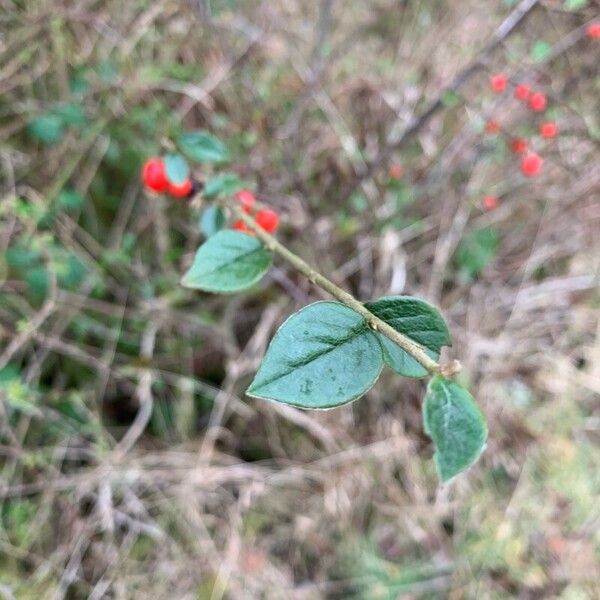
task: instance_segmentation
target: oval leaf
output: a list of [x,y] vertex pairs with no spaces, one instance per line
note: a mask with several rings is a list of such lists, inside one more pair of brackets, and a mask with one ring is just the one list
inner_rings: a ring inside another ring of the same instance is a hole
[[188,164],[184,157],[178,154],[168,154],[164,160],[167,178],[172,184],[180,184],[186,181],[190,174],[190,169]]
[[423,412],[424,429],[433,441],[435,448],[434,460],[440,479],[445,482],[474,464],[484,450],[487,437],[487,427],[483,414],[468,391],[456,383],[437,375],[430,381],[425,398]]
[[[442,317],[436,308],[424,301],[410,296],[390,296],[366,303],[365,307],[374,314],[400,332],[423,346],[426,352],[431,358],[438,360],[440,352],[442,346],[451,345],[451,338],[447,327]],[[388,366],[401,375],[415,378],[428,376],[428,371],[410,355],[387,337],[377,334],[383,347],[385,361]]]
[[381,345],[363,317],[350,308],[335,302],[317,302],[306,307],[289,317],[278,330],[268,347],[266,355],[254,380],[247,391],[248,396],[277,401],[303,408],[318,409],[332,408],[347,403],[360,397],[372,387],[384,366]]
[[184,133],[178,137],[177,142],[179,147],[191,160],[202,163],[205,162],[226,162],[229,158],[229,154],[228,150],[221,140],[220,140],[213,135],[205,131],[200,130],[198,131],[188,132]]
[[205,185],[203,191],[203,195],[205,199],[212,199],[220,195],[231,195],[243,188],[248,187],[247,183],[244,183],[240,178],[233,174],[229,173],[224,173],[208,180]]
[[197,251],[192,265],[182,279],[181,284],[185,287],[220,293],[231,293],[245,290],[258,282],[271,266],[271,255],[255,237],[230,230],[223,230],[210,237]]
[[213,205],[209,205],[202,213],[200,220],[200,231],[208,238],[224,228],[226,222],[226,218],[223,209],[218,206]]

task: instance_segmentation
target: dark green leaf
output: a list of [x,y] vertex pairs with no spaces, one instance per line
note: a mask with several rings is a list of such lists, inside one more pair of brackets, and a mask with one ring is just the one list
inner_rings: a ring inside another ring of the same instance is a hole
[[85,202],[85,197],[78,192],[72,189],[66,189],[61,191],[57,198],[56,202],[58,210],[72,211],[77,210],[82,207]]
[[50,113],[37,118],[30,123],[27,129],[30,136],[45,144],[50,145],[54,144],[60,141],[64,135],[65,131],[65,127],[63,121],[58,115]]
[[184,157],[178,154],[168,154],[164,160],[167,177],[172,184],[181,184],[188,179],[190,172],[189,166]]
[[200,231],[208,238],[224,228],[226,221],[225,215],[222,209],[219,206],[209,205],[202,213],[200,221]]
[[[436,308],[424,301],[410,296],[390,296],[366,303],[365,307],[396,330],[423,346],[428,355],[437,361],[442,346],[451,345],[451,338],[447,327],[442,317]],[[386,364],[399,374],[408,377],[424,377],[428,374],[427,370],[405,351],[385,336],[378,334],[383,347]]]
[[442,481],[446,481],[473,465],[484,450],[487,437],[487,427],[481,411],[468,391],[456,383],[437,375],[430,382],[426,393],[423,411],[424,430],[433,440],[435,450],[434,459],[438,473]]
[[383,358],[380,344],[363,317],[350,308],[336,302],[317,302],[304,308],[287,319],[276,333],[268,348],[266,355],[254,380],[247,391],[248,395],[259,398],[278,401],[303,408],[320,409],[336,407],[356,399],[368,391],[376,381],[383,366]]
[[466,280],[471,280],[477,276],[495,257],[499,242],[497,233],[492,228],[484,228],[472,232],[466,236],[457,249],[455,256],[455,260],[459,267],[461,277]]
[[213,135],[205,131],[196,131],[184,133],[178,137],[177,142],[179,147],[191,160],[202,163],[205,162],[226,162],[229,158],[229,153],[225,145],[217,138]]
[[82,105],[77,103],[64,103],[59,105],[53,110],[53,114],[59,117],[65,125],[69,125],[77,127],[81,127],[87,124],[87,118],[86,113]]
[[208,180],[203,190],[203,196],[207,199],[212,199],[221,195],[229,196],[240,190],[247,186],[247,184],[235,175],[230,173],[224,173]]
[[271,255],[255,237],[230,230],[222,230],[211,237],[198,249],[192,265],[181,281],[184,287],[204,290],[209,292],[232,293],[247,289],[259,281],[269,268],[271,264]]

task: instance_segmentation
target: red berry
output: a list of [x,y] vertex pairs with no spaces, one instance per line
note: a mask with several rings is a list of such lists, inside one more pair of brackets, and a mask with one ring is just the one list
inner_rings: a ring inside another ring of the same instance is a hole
[[241,232],[245,233],[249,235],[255,235],[255,234],[248,226],[245,222],[241,220],[237,220],[232,224],[232,228]]
[[169,195],[175,198],[188,198],[192,194],[193,190],[193,185],[192,181],[188,177],[184,182],[179,184],[173,183],[168,183],[168,191]]
[[488,120],[485,128],[487,133],[492,134],[496,134],[500,131],[500,127],[497,121],[493,120]]
[[242,189],[236,193],[235,197],[242,206],[243,211],[250,215],[256,202],[254,194],[250,191],[246,189]]
[[534,153],[530,153],[523,158],[521,162],[521,170],[524,175],[528,177],[532,177],[538,175],[542,167],[543,163],[543,159],[538,155]]
[[600,22],[594,22],[596,23],[591,23],[587,26],[586,31],[586,35],[591,39],[600,39]]
[[545,110],[547,104],[547,100],[544,94],[537,92],[532,94],[529,100],[529,107],[535,112],[541,112]]
[[268,233],[272,233],[278,228],[279,222],[279,218],[278,214],[274,211],[269,209],[263,209],[258,211],[256,215],[256,223],[263,229]]
[[539,128],[540,134],[543,138],[547,139],[551,139],[557,136],[558,130],[557,124],[551,121],[541,123]]
[[164,163],[162,159],[157,157],[154,157],[147,160],[142,169],[142,181],[145,187],[150,190],[156,192],[163,192],[167,190],[169,183],[166,174]]
[[507,76],[501,73],[494,75],[490,78],[490,85],[493,91],[497,93],[501,93],[506,89],[507,83]]
[[389,168],[388,174],[391,179],[398,180],[402,177],[403,173],[403,168],[401,164],[399,163],[393,163]]
[[531,92],[529,87],[524,84],[518,84],[515,88],[515,98],[522,101],[526,101],[529,99]]
[[522,138],[514,138],[511,143],[511,149],[513,153],[518,154],[523,154],[527,151],[528,145],[526,140]]
[[482,204],[484,209],[487,210],[493,210],[497,208],[499,204],[499,201],[497,197],[492,195],[486,195],[482,200]]

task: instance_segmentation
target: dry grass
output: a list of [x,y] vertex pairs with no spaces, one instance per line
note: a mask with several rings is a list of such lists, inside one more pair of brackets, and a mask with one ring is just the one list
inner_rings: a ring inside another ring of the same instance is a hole
[[[597,1],[573,12],[557,1],[540,2],[459,90],[463,100],[448,96],[432,118],[390,153],[405,169],[403,194],[388,185],[386,168],[368,169],[457,73],[472,61],[510,10],[501,2],[245,2],[208,17],[197,2],[0,1],[0,248],[36,248],[50,273],[45,298],[31,297],[32,282],[17,277],[5,259],[0,261],[0,598],[312,599],[321,598],[539,598],[590,599],[600,597],[599,426],[600,369],[599,268],[600,197],[597,44],[582,38],[582,26],[598,13]],[[455,340],[451,352],[490,422],[489,446],[479,465],[447,487],[438,488],[420,419],[421,383],[385,375],[367,397],[336,411],[313,413],[245,398],[242,394],[279,322],[320,293],[280,263],[256,292],[238,297],[215,297],[182,290],[176,283],[201,239],[187,208],[143,197],[136,170],[178,124],[211,129],[233,144],[240,158],[233,170],[256,183],[261,199],[283,212],[282,238],[297,252],[363,300],[395,292],[425,297],[441,306]],[[508,132],[529,132],[532,116],[508,96],[491,98],[486,74],[501,69],[547,91],[562,133],[553,143],[535,142],[547,160],[541,178],[525,182],[518,176],[518,164],[501,142],[481,135],[482,119],[493,114]],[[88,78],[79,98],[89,120],[52,145],[37,144],[26,131],[31,120],[71,97],[75,76]],[[492,228],[498,241],[487,265],[471,278],[458,248],[484,228]],[[65,188],[77,190],[86,203],[44,225],[39,219]],[[68,256],[76,257],[86,273],[74,287],[59,283]],[[535,64],[528,53],[538,38],[553,44],[554,52]],[[479,208],[480,197],[492,189],[501,195],[501,207],[487,214]]]

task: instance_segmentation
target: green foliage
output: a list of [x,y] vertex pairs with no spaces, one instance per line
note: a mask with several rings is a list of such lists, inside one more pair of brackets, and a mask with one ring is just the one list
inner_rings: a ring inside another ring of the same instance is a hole
[[535,62],[540,62],[546,59],[550,53],[552,47],[549,43],[544,40],[537,40],[533,45],[531,50],[531,54],[532,58]]
[[585,7],[587,4],[587,0],[566,0],[564,5],[567,10],[573,11],[578,10]]
[[380,344],[363,317],[350,308],[336,302],[317,302],[304,308],[287,319],[279,329],[271,342],[258,372],[247,393],[252,396],[307,408],[320,409],[336,407],[356,399],[370,389],[377,379],[383,366],[383,358]]
[[246,290],[258,282],[271,266],[271,255],[255,237],[231,230],[223,230],[210,237],[197,251],[192,265],[183,278],[181,283],[185,287],[212,292],[231,293]]
[[189,165],[183,155],[171,153],[166,156],[164,160],[167,177],[171,183],[180,184],[186,181],[190,175],[190,170]]
[[213,135],[205,131],[200,131],[187,132],[180,135],[177,139],[177,144],[183,153],[187,155],[192,160],[196,162],[203,163],[209,162],[218,163],[226,162],[229,158],[229,151],[223,142]]
[[223,210],[219,206],[210,205],[201,214],[199,226],[200,226],[200,231],[208,238],[224,228],[226,222],[226,218]]
[[462,279],[469,281],[477,277],[484,268],[492,261],[496,254],[499,243],[498,234],[491,228],[487,227],[469,233],[463,240],[457,249],[455,256],[455,261],[459,269],[459,273]]
[[28,125],[27,130],[30,136],[44,144],[51,145],[58,143],[64,136],[68,127],[71,126],[80,129],[87,124],[87,117],[85,111],[81,105],[76,103],[64,103],[57,106],[47,113],[33,119]]
[[204,198],[208,200],[213,199],[219,196],[229,196],[242,189],[249,186],[235,174],[227,173],[223,173],[212,178],[207,181],[204,188],[203,193]]
[[487,437],[487,427],[483,415],[469,392],[458,384],[440,376],[436,376],[429,383],[425,398],[423,413],[424,430],[431,438],[435,447],[434,459],[438,473],[442,481],[447,481],[472,465],[484,450]]
[[[442,317],[435,307],[417,298],[406,296],[390,296],[366,303],[365,308],[390,325],[396,330],[422,345],[431,357],[437,360],[442,346],[451,345],[451,338],[447,327]],[[384,335],[377,334],[382,345],[386,364],[399,374],[408,377],[425,377],[429,372],[404,350]]]

